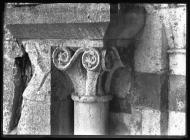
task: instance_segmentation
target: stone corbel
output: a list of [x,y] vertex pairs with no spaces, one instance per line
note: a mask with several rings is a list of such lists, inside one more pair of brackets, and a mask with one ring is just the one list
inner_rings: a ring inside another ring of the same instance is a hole
[[[17,134],[43,134],[45,135],[50,134],[50,98],[51,100],[50,93],[51,89],[50,74],[50,58],[49,56],[50,48],[44,48],[46,47],[41,44],[44,44],[40,41],[34,40],[29,40],[25,41],[21,41],[30,59],[32,65],[33,73],[32,77],[24,91],[23,94],[22,112],[18,125],[17,130]],[[39,124],[39,122],[47,125],[44,127],[35,124]],[[37,119],[32,119],[35,118]]]

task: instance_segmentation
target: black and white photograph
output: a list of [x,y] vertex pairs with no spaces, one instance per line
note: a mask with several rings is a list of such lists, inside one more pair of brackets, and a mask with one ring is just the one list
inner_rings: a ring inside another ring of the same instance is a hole
[[2,137],[9,137],[92,137],[120,137],[124,138],[137,137],[150,137],[154,138],[159,137],[186,137],[187,133],[187,123],[186,110],[187,106],[186,87],[186,45],[187,3],[127,3],[127,1],[122,3],[8,3],[4,3],[3,20],[3,38],[2,42],[3,60],[2,66],[3,71],[2,108]]

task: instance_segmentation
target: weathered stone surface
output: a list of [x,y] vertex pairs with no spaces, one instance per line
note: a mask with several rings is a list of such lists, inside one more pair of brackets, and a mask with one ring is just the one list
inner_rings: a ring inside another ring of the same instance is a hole
[[79,57],[74,63],[70,69],[69,68],[67,73],[72,81],[74,89],[74,92],[76,92],[76,94],[81,95],[85,95],[86,91],[86,76],[84,72],[84,69],[82,69],[81,59],[80,55]]
[[10,120],[11,112],[11,108],[13,101],[12,103],[13,99],[14,92],[13,75],[13,71],[12,66],[13,68],[14,63],[14,59],[12,60],[13,62],[9,61],[5,58],[4,57],[3,63],[4,61],[3,66],[3,133],[6,134],[8,133],[9,124]]
[[[186,23],[186,7],[167,9],[168,5],[161,5],[162,10],[159,11],[159,6],[148,14],[145,30],[139,41],[137,43],[137,47],[135,59],[135,70],[139,72],[156,73],[161,72],[165,67],[165,60],[164,56],[166,47],[162,45],[163,40],[162,31],[162,20],[165,26],[168,42],[170,48],[182,48],[186,47]],[[160,109],[160,103],[161,81],[159,75],[150,77],[146,75],[137,74],[136,79],[136,87],[133,101],[133,105],[153,107],[141,110],[143,111],[132,111],[132,114],[122,113],[111,113],[110,116],[112,119],[112,127],[111,134],[141,134],[160,135],[160,112],[151,108]],[[44,6],[43,4],[34,8],[25,7],[13,9],[10,9],[7,22],[11,24],[47,23],[96,22],[108,22],[110,19],[103,18],[97,14],[96,7],[90,7],[91,14],[92,19],[88,18],[89,13],[85,11],[89,8],[81,4],[74,4],[75,6],[71,4],[65,5],[64,4],[56,5],[52,4]],[[40,92],[33,90],[30,95],[26,94],[28,99],[41,101],[40,102],[25,100],[23,104],[23,114],[18,128],[19,134],[50,134],[49,116],[49,101],[44,104],[43,103],[49,96],[47,91],[50,91],[49,79],[48,75],[47,78],[42,85]],[[39,79],[43,79],[45,73],[48,71],[46,66],[50,66],[49,59],[50,58],[49,51],[50,46],[58,46],[60,43],[65,45],[81,47],[96,46],[103,46],[103,43],[98,41],[91,41],[83,39],[84,40],[46,40],[43,44],[47,44],[43,47],[38,47],[40,54],[46,62],[39,64],[39,69],[34,67],[37,72],[37,76],[33,76],[37,79],[35,85],[41,86]],[[3,130],[6,134],[9,119],[10,107],[13,93],[11,81],[12,66],[14,58],[11,48],[10,51],[5,51],[4,60],[4,67],[6,72],[4,74],[4,81],[3,108]],[[185,111],[185,93],[186,91],[185,78],[171,77],[170,80],[170,88],[169,103],[170,110],[181,111]],[[169,135],[181,135],[185,134],[185,113],[177,112],[170,112],[169,117]],[[121,84],[123,88],[118,88],[120,92],[114,91],[121,98],[128,96],[124,93],[130,89],[125,85],[127,80],[129,80],[128,75],[126,75],[127,79],[125,80],[121,78],[123,80],[117,82],[126,81]],[[37,65],[36,60],[37,52],[29,47],[28,50],[30,57],[33,64]],[[99,37],[99,30],[92,33],[93,35]],[[87,9],[79,8],[75,5],[80,5]],[[91,34],[91,33],[80,34],[85,36]],[[103,12],[110,11],[104,8]],[[103,10],[99,9],[99,13]],[[14,15],[18,13],[18,17]],[[177,59],[181,61],[185,59]],[[171,60],[174,60],[171,55]],[[86,14],[79,14],[83,12]],[[28,37],[26,36],[22,34],[22,36]],[[37,42],[41,42],[39,39]],[[58,9],[57,11],[53,9]],[[64,12],[67,14],[62,14]]]
[[160,15],[165,27],[166,31],[167,38],[169,47],[172,48],[186,48],[186,19],[187,15],[186,8],[186,4],[185,6],[176,8],[170,8],[172,9],[166,8],[168,9],[162,9],[159,11],[159,15]]
[[45,101],[41,102],[33,101],[28,100],[24,98],[23,101],[21,117],[17,128],[17,134],[20,135],[50,135],[50,127],[51,129],[50,122],[50,96],[47,96]]
[[7,134],[8,132],[9,125],[11,113],[11,109],[13,102],[14,89],[14,85],[13,81],[14,81],[13,73],[13,69],[14,65],[15,57],[22,56],[23,53],[22,52],[19,46],[18,46],[9,30],[4,25],[4,32],[3,49],[3,134]]
[[179,50],[185,48],[186,48],[186,17],[187,15],[186,10],[186,6],[181,7],[168,9],[163,9],[159,11],[160,16],[163,22],[165,28],[167,41],[170,49],[168,52],[169,53],[170,63],[171,74],[184,75],[186,75],[186,51],[184,50]]
[[5,14],[5,21],[9,24],[31,24],[46,23],[50,24],[51,23],[72,23],[93,22],[106,22],[110,20],[110,5],[105,3],[58,3],[54,4],[41,4],[34,7],[30,7],[26,6],[25,7],[7,8]]
[[[167,77],[167,73],[160,74],[140,73],[136,73],[135,76],[135,83],[134,88],[135,88],[131,98],[132,102],[131,107],[137,106],[141,108],[147,107],[145,109],[147,108],[147,111],[145,110],[143,121],[144,119],[145,123],[146,123],[150,123],[145,121],[149,120],[149,118],[152,112],[153,114],[155,118],[156,119],[152,118],[154,122],[156,122],[158,126],[154,127],[157,129],[152,128],[150,128],[155,126],[150,125],[146,127],[146,124],[145,124],[143,129],[142,130],[146,135],[150,134],[150,135],[154,134],[159,135],[163,135],[167,134],[168,122],[168,99],[169,97],[168,88],[167,88],[169,85]],[[154,112],[155,109],[157,113],[153,113]]]
[[131,133],[129,134],[134,135],[141,135],[142,133],[142,116],[141,109],[136,108],[132,107],[132,114],[130,120],[130,122],[131,126],[130,124]]
[[169,122],[168,135],[179,135],[177,136],[182,135],[186,135],[187,130],[186,127],[187,124],[186,119],[186,113],[183,112],[171,111],[169,113]]
[[132,108],[132,112],[131,114],[125,113],[110,113],[109,116],[110,117],[109,124],[109,134],[114,135],[141,135],[142,127],[142,115],[140,110],[136,108]]
[[155,110],[150,108],[143,108],[142,111],[142,135],[160,135],[160,112],[159,110]]
[[74,134],[77,135],[106,135],[107,133],[107,129],[106,127],[108,123],[108,113],[109,107],[108,102],[100,102],[88,103],[74,102]]
[[20,118],[21,112],[22,99],[23,99],[22,95],[32,76],[32,69],[30,61],[27,53],[24,53],[22,57],[16,57],[15,60],[13,72],[14,78],[14,92],[13,105],[10,107],[12,108],[11,113],[11,117],[10,121],[9,128],[10,131],[14,130],[18,123]]
[[7,27],[7,26],[5,23],[3,30],[4,28],[3,40],[4,38],[3,45],[4,45],[3,50],[3,57],[9,60],[10,61],[14,61],[15,56],[16,57],[19,57],[23,55],[23,53],[20,46],[18,44],[16,39],[11,32]]
[[174,75],[170,75],[169,82],[170,80],[170,84],[169,101],[169,110],[172,111],[180,111],[185,112],[186,108],[186,77],[184,76]]
[[140,36],[139,34],[139,41],[136,42],[136,46],[135,55],[134,60],[135,58],[135,71],[139,72],[156,73],[161,73],[162,71],[165,67],[165,58],[163,57],[163,53],[166,53],[166,46],[163,46],[162,39],[162,23],[159,16],[158,12],[154,13],[148,14],[146,16],[146,24],[144,28],[144,30]]
[[112,79],[110,89],[111,94],[116,95],[114,96],[121,98],[125,98],[129,93],[130,95],[132,83],[133,81],[132,82],[131,68],[127,67],[123,68],[120,68],[115,71],[113,75],[111,81]]
[[23,101],[22,108],[21,117],[18,125],[17,132],[19,134],[34,134],[32,135],[41,134],[50,134],[50,94],[51,90],[50,81],[50,67],[51,69],[50,62],[50,48],[46,42],[46,41],[43,40],[39,42],[29,41],[23,42],[25,49],[29,56],[32,66],[34,72],[33,73],[32,79],[31,79],[23,93],[23,97],[24,103]]
[[159,10],[166,9],[170,9],[168,10],[180,7],[185,7],[188,5],[185,3],[171,4],[165,4],[161,3],[163,4],[140,4],[143,5],[148,13],[153,13]]
[[160,109],[161,87],[162,83],[161,79],[161,75],[159,74],[141,73],[136,72],[135,74],[135,78],[134,89],[135,87],[133,94],[131,95],[132,100],[131,103],[136,106],[140,106],[149,107],[156,109]]
[[186,73],[186,53],[181,53],[177,52],[179,53],[169,53],[169,59],[170,73],[173,75],[184,75],[185,77]]
[[21,39],[70,39],[85,39],[87,40],[92,39],[96,40],[101,39],[103,39],[105,33],[109,22],[101,22],[97,23],[69,23],[71,24],[64,23],[44,24],[19,24],[9,25],[7,26],[11,32],[16,38]]
[[23,94],[23,97],[30,100],[42,101],[46,98],[44,97],[47,96],[51,90],[50,81],[50,67],[51,69],[50,62],[50,49],[49,45],[47,48],[46,44],[47,46],[46,42],[40,41],[42,42],[35,42],[30,41],[26,42],[23,42],[23,43],[28,54],[34,70],[32,78],[30,81]]
[[[96,40],[80,39],[82,40],[78,39],[42,39],[44,40],[38,39],[32,39],[29,41],[33,42],[37,42],[39,43],[41,42],[45,42],[46,46],[56,47],[61,46],[67,47],[70,46],[75,48],[76,47],[78,48],[83,47],[88,48],[93,47],[97,48],[98,47],[103,47],[103,41],[101,40]],[[27,39],[23,39],[23,42],[27,42]]]

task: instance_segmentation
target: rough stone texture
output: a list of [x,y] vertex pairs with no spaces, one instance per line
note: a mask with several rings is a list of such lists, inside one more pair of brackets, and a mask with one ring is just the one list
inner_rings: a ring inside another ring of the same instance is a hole
[[141,135],[142,127],[142,115],[141,110],[140,110],[137,108],[132,108],[132,112],[131,114],[127,113],[110,113],[109,116],[110,117],[109,124],[109,134],[114,135]]
[[6,15],[5,21],[9,24],[31,24],[46,23],[50,24],[51,23],[72,23],[93,22],[106,22],[110,20],[110,13],[109,8],[110,10],[110,5],[105,3],[77,3],[58,3],[54,4],[41,4],[34,7],[30,7],[26,6],[24,7],[8,8],[5,13],[5,17]]
[[175,75],[173,74],[178,75],[184,75],[185,77],[186,73],[186,53],[170,53],[169,55],[169,59],[170,65],[169,63],[170,67],[170,74]]
[[23,97],[30,100],[41,101],[43,101],[45,97],[45,96],[49,94],[48,92],[51,91],[50,80],[50,71],[51,67],[50,56],[50,48],[46,42],[42,40],[43,41],[37,42],[30,41],[24,42],[23,43],[24,45],[27,53],[28,53],[34,71],[33,76],[25,90],[23,94]]
[[158,10],[167,9],[172,9],[180,7],[186,7],[187,4],[186,3],[182,3],[178,4],[180,3],[176,4],[177,3],[173,4],[166,4],[160,3],[162,4],[140,4],[143,5],[148,13],[150,13],[154,12]]
[[[103,41],[101,40],[96,40],[80,39],[82,40],[76,39],[44,39],[42,40],[47,43],[44,43],[48,46],[54,47],[61,46],[71,46],[75,48],[75,47],[79,48],[77,47],[83,47],[88,48],[93,47],[97,48],[98,47],[103,47]],[[29,41],[36,42],[41,42],[41,40],[39,39],[32,39]],[[23,39],[23,42],[26,42],[27,40],[28,39]]]
[[[166,46],[162,44],[163,39],[162,32],[163,27],[165,27],[169,48],[186,48],[186,5],[179,6],[163,4],[165,5],[154,5],[153,9],[146,7],[148,12],[146,24],[144,31],[140,37],[138,42],[136,42],[135,61],[135,69],[137,72],[158,73],[162,72],[166,65],[165,60]],[[148,106],[153,108],[148,108],[134,111],[133,106],[132,107],[132,114],[122,113],[111,113],[110,116],[113,124],[110,127],[112,134],[141,134],[160,135],[160,112],[157,110],[160,106],[160,79],[158,75],[157,76],[139,75],[136,79],[135,95],[133,101],[133,105],[142,106]],[[53,23],[71,23],[94,22],[109,22],[109,8],[103,4],[100,7],[95,4],[49,4],[47,5],[43,4],[36,7],[28,7],[12,8],[6,11],[7,15],[5,21],[10,24]],[[18,133],[33,134],[50,134],[49,110],[50,108],[49,101],[46,102],[46,98],[50,98],[46,91],[49,90],[49,81],[44,81],[45,83],[39,93],[36,91],[26,92],[27,98],[34,101],[25,100],[23,106],[22,117],[18,129]],[[3,129],[4,133],[7,133],[7,129],[10,113],[10,109],[13,92],[12,77],[12,68],[14,57],[10,48],[4,50],[4,71],[3,108]],[[170,85],[169,106],[170,110],[180,111],[184,111],[185,107],[184,95],[186,86],[184,77],[170,77]],[[85,39],[83,40],[57,40],[45,41],[46,47],[37,47],[40,53],[49,52],[45,49],[51,48],[48,46],[68,45],[80,47],[89,46],[103,46],[103,43],[98,41],[90,41]],[[169,112],[169,128],[168,135],[183,135],[185,131],[185,113],[177,112]],[[44,75],[43,67],[43,63],[41,68],[39,68],[36,76],[37,79],[43,79]],[[28,49],[30,58],[36,58],[36,51],[32,49]],[[44,57],[42,61],[47,60],[51,57],[46,54],[39,54]],[[117,96],[126,96],[125,92],[122,91],[125,88],[121,88],[121,95]],[[39,80],[35,80],[37,85],[41,85]],[[35,59],[31,59],[32,63],[36,65]],[[45,65],[50,66],[50,62],[45,62]],[[185,73],[178,70],[177,74]],[[184,62],[185,62],[184,58],[179,60]],[[46,73],[48,71],[46,67],[44,67]],[[171,60],[174,60],[171,54]],[[35,56],[31,56],[33,52]],[[175,69],[179,68],[179,64]],[[39,39],[37,42],[42,42]],[[185,70],[182,67],[181,70]]]
[[187,125],[186,118],[186,113],[173,111],[170,111],[169,114],[169,122],[168,135],[185,135],[187,134],[186,125]]
[[136,42],[136,46],[135,55],[134,60],[135,58],[135,71],[139,72],[156,73],[160,73],[165,67],[165,59],[163,56],[164,51],[166,54],[166,46],[162,46],[162,23],[159,16],[158,12],[156,12],[154,13],[147,14],[146,19],[146,24],[142,33],[141,36],[139,34],[139,41]]
[[82,59],[80,54],[77,59],[67,71],[66,71],[73,84],[74,90],[75,93],[79,95],[84,95],[86,92],[86,76],[84,72],[85,71],[82,65],[82,61],[81,63]]
[[149,10],[152,8],[148,8],[148,12],[146,21],[146,25],[142,34],[143,35],[139,37],[139,41],[137,43],[137,48],[135,56],[135,70],[139,72],[147,72],[152,73],[161,72],[165,67],[165,63],[163,55],[163,53],[166,53],[166,46],[162,46],[162,24],[164,25],[166,32],[166,37],[168,41],[168,44],[170,48],[185,48],[186,46],[186,6],[182,7],[172,8],[171,9],[167,8],[163,9],[163,8],[159,9],[155,9]]
[[[137,48],[135,56],[135,70],[138,72],[157,73],[163,72],[167,65],[166,53],[167,45],[168,45],[170,49],[169,58],[171,74],[186,75],[186,53],[179,53],[171,52],[177,49],[181,49],[186,47],[186,5],[175,6],[173,5],[161,5],[156,8],[151,6],[145,5],[148,13],[147,18],[147,22],[150,26],[145,27],[143,34],[140,36],[140,40],[137,44]],[[161,92],[161,84],[162,82],[160,78],[151,78],[152,76],[144,76],[136,75],[134,97],[133,101],[135,105],[142,106],[147,106],[152,107],[155,109],[162,109],[162,103]],[[185,91],[186,85],[184,76],[176,76],[170,75],[170,90],[168,94],[169,106],[169,110],[180,111],[185,111]],[[161,111],[160,115],[163,116],[160,120],[161,122],[163,121],[163,117],[168,121],[167,117],[172,118],[169,113]],[[153,134],[160,134],[160,132],[156,130],[151,130],[150,133]],[[167,121],[164,125],[160,122],[160,130],[163,127],[167,128]],[[150,117],[145,115],[142,121],[148,121]],[[177,128],[184,127],[182,123],[177,123],[176,126]],[[145,133],[149,134],[148,129],[144,128],[142,129]],[[166,36],[161,33],[162,29],[166,32]],[[159,118],[158,113],[154,118]],[[168,126],[173,128],[170,122]],[[163,43],[166,38],[168,42]],[[172,133],[173,129],[167,133]],[[148,111],[152,112],[152,108]],[[149,77],[153,80],[151,80],[147,77]],[[152,94],[157,93],[159,94]],[[157,95],[154,97],[152,96]],[[152,19],[152,21],[149,20]]]
[[109,22],[100,22],[98,23],[72,23],[68,24],[64,23],[44,24],[19,24],[9,25],[7,26],[15,37],[19,39],[70,39],[77,39],[84,40],[82,39],[90,40],[95,39],[93,40],[98,40],[103,39],[105,33]]
[[170,75],[169,81],[170,79],[170,84],[169,101],[169,110],[172,111],[180,111],[185,112],[186,108],[186,77],[184,76],[174,75]]
[[[168,119],[168,112],[167,114],[168,108],[168,97],[169,95],[167,86],[169,86],[168,83],[167,76],[166,78],[167,72],[162,74],[158,74],[142,73],[137,73],[136,71],[135,78],[135,82],[134,86],[135,88],[133,94],[131,94],[131,106],[137,106],[141,108],[147,107],[146,108],[149,112],[156,110],[160,111],[159,113],[154,115],[154,117],[159,118],[160,124],[159,129],[162,131],[158,133],[160,134],[158,135],[162,135],[166,133],[168,124],[167,125]],[[149,116],[148,114],[147,116],[145,111],[145,116],[143,117],[143,121],[147,121],[149,120]],[[154,133],[154,130],[153,130],[149,132],[151,133],[150,134]],[[153,123],[159,120],[153,120],[152,124]],[[157,131],[156,129],[155,133],[158,134]],[[147,130],[148,131],[147,129],[145,132],[145,134]]]
[[8,132],[9,125],[11,113],[11,107],[13,102],[11,101],[13,101],[14,87],[13,80],[13,76],[12,72],[13,72],[12,68],[14,63],[11,62],[6,59],[2,60],[4,61],[3,74],[3,134],[7,134]]
[[23,100],[22,111],[21,117],[17,128],[17,134],[20,135],[49,135],[50,133],[50,96],[45,97],[47,98],[44,102],[40,102],[28,100],[26,99]]
[[171,49],[169,51],[170,65],[171,74],[184,75],[186,75],[186,52],[184,49],[184,53],[180,53],[180,49],[182,49],[186,48],[186,9],[186,5],[185,5],[181,7],[174,8],[168,9],[170,8],[159,10],[159,14],[162,20],[163,24],[165,28],[166,36],[169,48]]
[[3,49],[3,134],[7,134],[8,133],[8,129],[10,120],[11,113],[11,109],[13,102],[14,89],[13,76],[13,69],[15,58],[16,57],[22,56],[22,52],[21,50],[15,41],[12,35],[8,29],[6,28],[6,24],[4,27],[4,32]]
[[160,111],[158,110],[156,110],[148,108],[143,108],[142,111],[142,135],[160,135]]
[[25,49],[29,56],[34,72],[32,77],[30,81],[23,94],[23,100],[24,100],[22,109],[21,116],[17,129],[17,133],[20,134],[50,134],[50,94],[51,90],[50,81],[50,67],[51,69],[50,62],[50,47],[47,47],[47,46],[46,42],[42,40],[42,41],[38,42],[34,42],[30,41],[23,42]]
[[186,9],[186,5],[182,7],[173,8],[169,9],[170,8],[165,9],[161,9],[159,12],[160,15],[166,29],[166,33],[169,47],[172,48],[186,48],[186,18],[187,14]]
[[[161,9],[159,12],[165,28],[166,34],[166,39],[167,37],[169,47],[172,52],[172,50],[174,51],[178,49],[186,48],[186,9],[186,5],[182,6],[184,7],[180,7],[168,9]],[[170,64],[171,74],[184,75],[186,75],[186,54],[184,53],[175,52],[173,53],[169,53],[170,60]]]

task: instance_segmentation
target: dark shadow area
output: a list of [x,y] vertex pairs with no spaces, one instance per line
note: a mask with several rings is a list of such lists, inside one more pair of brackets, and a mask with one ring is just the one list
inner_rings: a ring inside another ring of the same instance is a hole
[[[126,113],[130,114],[132,113],[131,108],[131,98],[132,100],[131,94],[133,94],[134,86],[134,80],[135,76],[134,69],[134,63],[135,43],[139,35],[143,30],[145,25],[146,17],[146,13],[145,8],[136,4],[124,3],[110,3],[110,23],[105,34],[104,41],[104,47],[109,49],[111,47],[116,47],[119,53],[121,60],[125,66],[125,68],[120,68],[115,71],[112,78],[111,84],[110,91],[113,96],[113,98],[110,103],[109,110],[110,112],[115,113]],[[115,121],[111,119],[111,116],[109,116],[109,133],[111,134],[113,129],[113,131],[117,131],[116,124],[117,124],[117,126],[125,131],[129,131],[124,129],[121,124],[113,122]]]
[[[74,103],[72,99],[71,98],[71,94],[74,90],[72,83],[69,77],[63,72],[59,70],[55,67],[53,62],[51,60],[51,135],[73,135],[74,133]],[[53,52],[53,48],[52,51],[50,52]]]
[[14,77],[14,93],[12,109],[10,122],[9,125],[9,131],[10,131],[14,130],[17,126],[21,115],[21,107],[23,98],[22,96],[24,91],[32,76],[32,68],[30,60],[27,53],[26,53],[23,48],[24,53],[22,57],[17,57],[15,58],[14,71],[13,69]]
[[137,5],[139,4],[120,3],[110,3],[110,22],[107,28],[104,38],[104,47],[107,48],[114,46],[127,48],[130,44],[131,42],[136,40],[136,38],[140,32],[144,29],[146,18],[146,11],[144,8],[144,7]]
[[[167,135],[168,131],[169,112],[169,104],[170,100],[169,102],[170,85],[170,77],[169,70],[170,72],[169,59],[169,54],[166,54],[166,69],[167,69],[161,76],[160,81],[161,79],[161,83],[160,100],[160,109],[161,113],[160,120],[160,129],[161,135]],[[162,31],[162,35],[163,45],[166,45],[163,43],[166,43],[166,33],[163,28]],[[167,49],[169,49],[169,47],[167,44]]]

